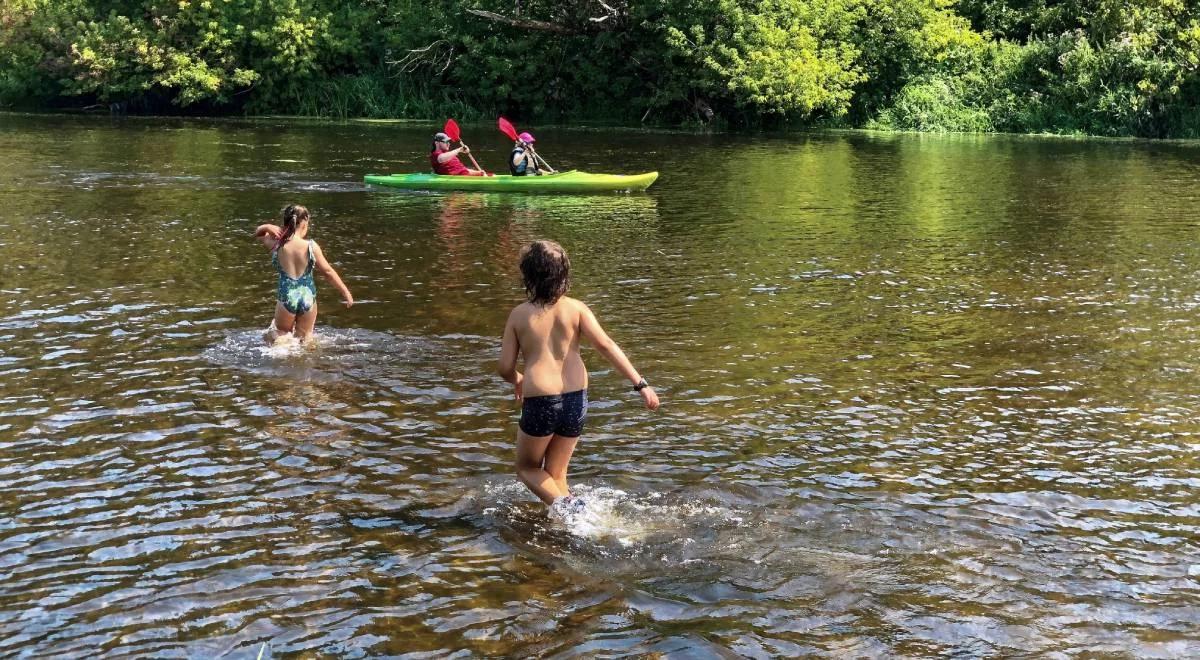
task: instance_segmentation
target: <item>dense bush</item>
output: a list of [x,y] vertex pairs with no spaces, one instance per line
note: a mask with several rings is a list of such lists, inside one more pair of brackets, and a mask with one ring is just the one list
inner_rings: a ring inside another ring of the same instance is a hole
[[[959,7],[971,15],[972,23],[992,36],[951,86],[957,90],[950,100],[987,114],[993,130],[1020,132],[1055,132],[1156,137],[1200,137],[1200,18],[1196,3],[1176,0],[1148,3],[1116,3],[1104,0],[1072,0],[1064,3],[971,1]],[[900,114],[880,115],[894,125],[906,125]]]
[[1124,3],[1100,0],[810,0],[359,0],[7,0],[0,5],[0,104],[11,107],[122,107],[142,112],[277,113],[335,116],[430,116],[487,117],[501,111],[520,119],[690,122],[715,120],[729,125],[838,124],[921,130],[1078,132],[1108,135],[1200,136],[1200,24],[1195,0]]
[[960,79],[936,77],[911,82],[903,88],[891,106],[883,110],[878,117],[868,124],[873,128],[900,128],[920,131],[939,132],[950,131],[963,132],[990,131],[994,128],[990,117],[986,110],[971,105],[965,94],[965,83]]

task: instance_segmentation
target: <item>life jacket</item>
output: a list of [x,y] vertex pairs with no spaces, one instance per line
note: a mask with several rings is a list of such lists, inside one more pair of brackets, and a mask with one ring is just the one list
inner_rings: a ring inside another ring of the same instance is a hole
[[521,146],[516,146],[510,154],[509,163],[510,174],[514,176],[523,176],[529,173],[528,170],[531,169],[535,172],[537,171],[536,160],[532,165],[530,169],[530,159],[524,157],[517,166],[513,164],[513,158],[519,154],[523,155],[527,153],[526,148]]
[[430,153],[429,159],[432,169],[435,174],[444,175],[464,175],[470,172],[457,157],[452,158],[443,163],[438,161],[438,156],[441,152],[435,150]]

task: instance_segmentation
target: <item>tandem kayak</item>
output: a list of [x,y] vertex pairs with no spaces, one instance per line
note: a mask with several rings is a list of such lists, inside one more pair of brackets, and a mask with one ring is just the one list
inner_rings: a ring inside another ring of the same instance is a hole
[[420,173],[414,174],[368,175],[364,177],[365,183],[412,190],[433,190],[507,192],[587,193],[594,192],[643,191],[659,177],[657,172],[629,175],[594,174],[572,170],[555,174],[536,176],[523,176],[499,175],[486,177],[476,176],[450,176]]

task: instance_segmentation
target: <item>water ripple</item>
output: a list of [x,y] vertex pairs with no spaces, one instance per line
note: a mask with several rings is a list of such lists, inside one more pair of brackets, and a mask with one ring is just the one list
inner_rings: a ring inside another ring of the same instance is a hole
[[[556,131],[569,166],[606,167],[635,152],[659,158],[663,176],[649,195],[582,197],[394,193],[361,187],[361,171],[424,167],[395,146],[427,140],[425,129],[388,125],[153,120],[152,127],[69,118],[15,118],[0,144],[14,165],[0,174],[0,274],[0,655],[187,657],[334,656],[341,657],[598,656],[1196,656],[1200,586],[1196,364],[1193,208],[1200,183],[1179,174],[1188,157],[1139,144],[852,134],[726,137]],[[589,425],[572,461],[572,483],[590,508],[567,521],[550,519],[511,476],[517,404],[493,370],[506,311],[522,296],[515,257],[528,239],[557,238],[573,254],[573,293],[586,301],[664,398],[662,411],[646,413],[615,371],[587,348],[591,376]],[[318,339],[312,348],[265,347],[260,338],[274,303],[273,268],[248,233],[287,200],[314,210],[312,230],[360,302],[345,310],[320,283]],[[702,164],[738,158],[748,164],[715,172]]]

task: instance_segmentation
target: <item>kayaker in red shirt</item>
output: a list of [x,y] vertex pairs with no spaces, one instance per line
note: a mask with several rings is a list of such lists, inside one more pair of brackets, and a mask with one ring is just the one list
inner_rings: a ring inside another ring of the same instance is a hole
[[466,167],[458,158],[459,154],[465,154],[470,153],[469,148],[464,145],[454,149],[450,149],[451,139],[447,134],[440,132],[434,135],[432,149],[429,158],[433,173],[441,175],[486,176],[485,172]]

